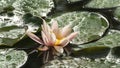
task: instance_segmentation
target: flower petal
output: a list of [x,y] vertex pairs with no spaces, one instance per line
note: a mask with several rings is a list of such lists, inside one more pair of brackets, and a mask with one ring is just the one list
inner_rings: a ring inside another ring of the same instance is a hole
[[62,40],[61,39],[60,46],[65,47],[69,42],[70,41],[66,38]]
[[60,29],[59,29],[57,21],[55,21],[53,20],[52,26],[52,30],[53,32],[56,36],[56,38],[61,39],[62,38]]
[[54,46],[55,50],[60,53],[63,53],[64,51],[63,47],[61,46]]
[[55,45],[54,44],[56,41],[56,37],[54,33],[51,33],[51,37],[50,35],[51,41],[50,39],[51,45]]
[[69,41],[70,41],[77,36],[78,32],[74,32],[72,33],[67,37]]
[[[52,32],[52,31],[49,25],[43,20],[42,31],[42,36],[43,34],[42,38],[44,39],[46,45],[51,45],[53,43]],[[44,37],[43,38],[43,36],[44,36]]]
[[53,20],[52,27],[53,32],[57,32],[56,33],[60,30],[59,29],[57,21]]
[[64,37],[68,36],[71,32],[72,30],[70,25],[65,26],[62,30],[62,37]]
[[44,44],[42,40],[34,34],[30,32],[26,32],[27,36],[28,36],[35,41],[40,44]]
[[47,37],[44,33],[45,32],[41,31],[43,42],[44,40],[44,44],[48,46],[49,45],[49,41]]
[[43,48],[39,47],[37,49],[41,51],[47,51],[48,49],[48,47],[46,46],[42,47]]
[[49,40],[50,36],[50,28],[48,24],[43,20],[42,30]]

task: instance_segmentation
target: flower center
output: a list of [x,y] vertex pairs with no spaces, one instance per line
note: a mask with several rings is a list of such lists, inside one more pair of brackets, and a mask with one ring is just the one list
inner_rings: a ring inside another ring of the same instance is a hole
[[56,39],[55,46],[59,45],[61,41],[61,39]]

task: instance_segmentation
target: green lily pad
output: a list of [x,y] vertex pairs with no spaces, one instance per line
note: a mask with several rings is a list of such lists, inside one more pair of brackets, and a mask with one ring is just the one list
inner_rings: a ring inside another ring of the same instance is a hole
[[69,0],[67,1],[74,2],[81,1],[79,0]]
[[85,48],[80,50],[76,52],[73,52],[71,56],[72,57],[64,57],[60,59],[56,59],[44,65],[44,68],[55,67],[63,68],[63,67],[67,68],[66,67],[70,68],[68,67],[75,68],[102,68],[100,67],[107,68],[119,68],[120,64],[119,66],[120,62],[120,54],[119,57],[115,55],[117,54],[118,56],[117,52],[120,52],[119,48],[112,48],[112,49],[108,47],[92,47],[90,48]]
[[0,49],[0,68],[18,68],[25,64],[25,63],[27,60],[27,54],[23,51],[22,50],[20,51],[21,50],[7,49]]
[[113,7],[120,6],[120,0],[108,0],[110,1],[106,0],[91,0],[91,2],[90,2],[85,6],[87,7],[100,8],[106,8]]
[[[22,17],[15,14],[14,15],[9,17],[7,14],[7,13],[2,14],[4,15],[0,15],[0,45],[14,46],[12,45],[14,44],[23,38],[25,34],[26,30],[28,30],[32,32],[37,32],[42,22],[42,21],[39,17],[33,16],[33,15],[28,13],[26,14]],[[32,16],[29,16],[30,15]]]
[[[91,41],[97,39],[102,36],[106,29],[107,27],[108,29],[108,24],[106,19],[99,15],[95,13],[81,12],[69,12],[71,13],[66,13],[60,16],[53,18],[53,19],[58,21],[60,27],[62,27],[66,25],[71,24],[72,26],[73,31],[77,31],[79,32],[77,37],[72,41],[72,43],[79,44],[80,44]],[[51,21],[52,23],[52,20]]]
[[31,1],[27,0],[1,0],[0,3],[0,9],[4,9],[5,7],[12,6],[16,9],[15,10],[14,12],[17,14],[22,14],[23,15],[27,12],[28,12],[34,15],[41,16],[46,16],[47,13],[50,12],[51,8],[54,7],[53,1],[51,0],[38,0],[40,1],[36,0],[29,0]]
[[1,27],[0,30],[0,45],[2,45],[13,46],[13,44],[15,44],[17,42],[21,39],[23,38],[21,37],[24,37],[26,30],[25,28],[16,26],[9,26],[5,27]]
[[38,31],[41,26],[42,22],[43,22],[42,19],[36,16],[31,15],[33,14],[27,13],[22,17],[24,23],[21,25],[24,25],[28,27],[28,31],[33,32],[34,32],[34,33]]
[[120,39],[119,41],[120,36],[120,32],[116,30],[111,30],[108,34],[108,35],[97,41],[96,42],[84,45],[83,45],[80,47],[87,48],[92,47],[97,46],[95,47],[102,46],[106,46],[112,48],[120,46]]
[[110,48],[108,47],[103,46],[99,46],[97,47],[93,47],[85,48],[74,51],[73,51],[71,55],[75,57],[83,57],[96,58],[106,57],[110,50]]
[[17,0],[13,3],[13,7],[14,6],[16,11],[19,12],[23,13],[22,14],[30,12],[28,13],[30,13],[37,16],[46,16],[47,13],[51,11],[49,10],[53,9],[51,8],[55,6],[54,5],[52,0]]
[[67,58],[59,59],[61,60],[57,59],[52,61],[44,65],[44,68],[48,68],[52,67],[53,68],[53,67],[64,68],[119,68],[120,65],[118,64],[116,64],[105,61],[105,58],[95,59],[94,60],[92,59],[83,57],[79,58],[69,57],[65,57]]
[[120,7],[117,7],[117,8],[114,13],[115,17],[119,20],[120,20]]
[[12,5],[16,0],[0,0],[0,7],[2,8]]

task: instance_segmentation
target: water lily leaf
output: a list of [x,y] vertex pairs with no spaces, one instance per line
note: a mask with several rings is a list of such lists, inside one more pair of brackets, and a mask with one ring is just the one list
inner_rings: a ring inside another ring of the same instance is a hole
[[74,2],[81,1],[79,0],[69,0],[67,1]]
[[19,14],[23,14],[22,15],[27,12],[28,12],[34,15],[41,16],[46,16],[47,13],[50,12],[51,8],[54,7],[53,1],[51,0],[38,0],[40,1],[36,0],[30,0],[32,1],[26,0],[3,0],[5,1],[1,0],[0,3],[0,9],[3,9],[4,7],[13,6],[15,9],[15,13]]
[[51,0],[17,0],[13,3],[13,7],[14,5],[15,9],[17,12],[21,12],[22,14],[30,12],[28,13],[30,13],[37,16],[46,16],[47,13],[50,12],[51,8],[54,7],[53,1]]
[[[5,12],[3,15],[0,15],[0,45],[2,45],[13,46],[13,45],[24,37],[26,30],[28,30],[32,32],[37,32],[42,22],[42,20],[38,17],[32,15],[28,13],[26,14],[22,17],[15,14],[14,15],[9,17]],[[32,16],[29,16],[30,15]]]
[[0,0],[0,8],[3,8],[11,5],[12,7],[12,4],[17,0]]
[[116,18],[117,19],[120,21],[120,7],[116,7],[118,8],[114,11],[114,15]]
[[102,68],[100,67],[107,68],[112,68],[116,67],[114,68],[119,68],[120,60],[118,56],[116,56],[116,53],[120,51],[119,48],[114,48],[112,49],[108,47],[90,47],[92,48],[87,48],[77,51],[79,52],[73,53],[71,56],[73,57],[64,57],[61,59],[56,59],[44,65],[44,68],[53,67],[57,67],[61,68],[62,67],[70,67],[75,68],[73,67],[78,68],[85,68],[83,67],[88,68]]
[[[94,40],[95,40],[101,37],[105,31],[106,29],[107,27],[108,29],[108,24],[106,19],[94,13],[82,12],[69,12],[71,13],[66,13],[60,16],[53,18],[54,19],[58,21],[60,27],[62,27],[66,25],[70,24],[72,25],[72,29],[75,31],[78,31],[79,33],[77,37],[72,41],[72,43],[79,44],[80,44]],[[52,23],[52,20],[51,21]]]
[[119,43],[120,45],[120,39],[119,41],[120,36],[120,32],[116,30],[110,30],[110,31],[107,36],[106,36],[99,40],[94,43],[92,43],[80,46],[82,47],[85,48],[83,47],[87,48],[95,46],[97,47],[98,46],[106,46],[112,48],[119,46],[120,46]]
[[[24,18],[24,20],[28,19],[26,20],[32,20],[28,22],[26,21],[23,22],[20,17],[16,16],[11,17],[5,16],[0,16],[0,45],[3,45],[12,46],[24,37],[25,35],[26,30],[30,30],[29,31],[33,32],[37,32],[37,31],[39,28],[41,23],[41,19],[34,16],[27,19],[28,18]],[[25,27],[23,26],[28,26],[28,29]]]
[[[3,25],[8,25],[9,23],[9,25],[13,24],[11,25],[24,26],[28,26],[28,29],[32,32],[37,32],[37,31],[39,28],[42,22],[40,18],[38,17],[45,16],[49,11],[50,13],[51,8],[55,5],[53,5],[53,1],[51,0],[38,0],[40,1],[36,0],[30,0],[32,1],[26,0],[3,0],[5,1],[0,1],[0,8],[1,6],[0,10],[1,8],[0,13],[0,21],[2,24]],[[12,17],[9,17],[10,16]]]
[[27,60],[27,54],[23,51],[22,50],[20,51],[21,50],[7,49],[0,49],[0,68],[18,68],[25,64],[25,63]]
[[118,64],[113,64],[105,61],[104,62],[105,58],[95,59],[94,60],[92,59],[83,57],[79,58],[69,57],[65,57],[67,58],[59,59],[61,60],[57,59],[52,61],[44,65],[44,68],[54,67],[63,68],[63,67],[68,68],[66,67],[70,68],[68,67],[75,68],[102,68],[100,67],[105,68],[115,68],[113,67],[118,68],[119,68],[120,65]]
[[13,46],[13,44],[14,44],[20,40],[20,38],[21,40],[24,35],[25,35],[26,29],[22,27],[14,26],[6,26],[8,27],[4,27],[0,28],[0,45],[2,45]]
[[22,17],[24,23],[21,25],[24,25],[28,27],[28,31],[36,33],[34,32],[37,32],[39,30],[42,23],[43,22],[42,19],[36,16],[31,15],[33,14],[27,13]]
[[120,4],[120,0],[108,0],[110,1],[106,0],[90,0],[92,1],[85,6],[87,7],[100,8],[106,8],[113,7],[120,6],[119,2]]
[[101,46],[97,46],[99,47],[94,47],[84,48],[77,51],[72,52],[71,56],[78,57],[82,56],[83,57],[96,58],[106,57],[110,50],[110,48],[109,47]]

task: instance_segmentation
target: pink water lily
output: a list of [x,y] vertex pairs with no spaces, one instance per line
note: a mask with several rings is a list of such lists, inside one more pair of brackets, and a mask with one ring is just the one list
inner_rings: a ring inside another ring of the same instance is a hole
[[42,51],[46,51],[50,48],[48,47],[54,47],[55,50],[60,53],[63,53],[64,49],[63,48],[74,38],[75,38],[78,33],[76,32],[71,33],[72,29],[70,25],[68,25],[62,28],[62,29],[58,27],[58,24],[55,20],[50,27],[48,24],[44,21],[46,20],[43,20],[43,25],[40,27],[42,27],[41,36],[42,34],[42,39],[41,39],[34,34],[30,32],[27,32],[27,35],[32,39],[41,45],[45,45],[42,47],[38,47],[38,50]]

